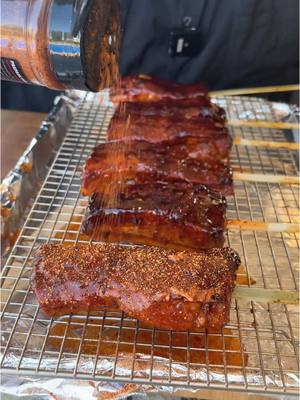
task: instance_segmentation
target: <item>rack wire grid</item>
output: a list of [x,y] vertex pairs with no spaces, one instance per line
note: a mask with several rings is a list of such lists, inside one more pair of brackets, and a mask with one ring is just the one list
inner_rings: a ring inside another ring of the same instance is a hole
[[[98,96],[89,94],[82,102],[37,196],[4,268],[2,282],[2,367],[5,373],[29,376],[70,377],[85,379],[165,385],[195,388],[227,389],[242,391],[297,395],[299,379],[298,342],[298,307],[293,305],[260,303],[253,300],[232,300],[230,323],[220,332],[177,332],[147,328],[137,321],[120,312],[104,308],[96,313],[69,315],[55,319],[46,317],[38,306],[29,282],[33,252],[39,244],[50,242],[84,243],[87,239],[80,232],[80,225],[88,200],[80,195],[80,183],[82,166],[96,144],[105,141],[106,133],[114,109],[101,106]],[[239,270],[237,281],[239,285],[294,291],[298,291],[298,234],[262,232],[248,231],[228,231],[227,236],[228,244],[240,253],[243,268]],[[235,197],[228,197],[227,217],[272,222],[299,222],[298,185],[241,182],[235,181]],[[296,176],[297,170],[292,150],[234,145],[231,156],[232,168],[242,171]],[[276,120],[271,104],[259,98],[226,97],[213,100],[228,110],[228,118],[253,118],[263,120]],[[232,129],[234,135],[249,139],[263,139],[273,141],[286,141],[284,131],[271,129],[237,128]]]

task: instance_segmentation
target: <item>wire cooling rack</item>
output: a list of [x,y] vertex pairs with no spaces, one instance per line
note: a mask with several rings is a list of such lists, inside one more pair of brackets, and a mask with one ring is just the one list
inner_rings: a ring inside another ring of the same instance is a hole
[[[297,348],[299,336],[298,327],[298,310],[296,306],[279,304],[266,304],[248,300],[232,300],[230,323],[220,332],[179,332],[150,329],[120,312],[106,309],[91,314],[69,315],[55,319],[46,317],[39,308],[30,287],[29,281],[33,251],[38,245],[48,242],[84,242],[88,240],[80,232],[80,225],[88,200],[80,195],[80,179],[82,166],[95,145],[105,139],[107,127],[113,112],[112,108],[100,106],[99,97],[89,95],[82,102],[30,211],[19,237],[3,270],[2,285],[2,322],[1,365],[5,373],[28,376],[59,377],[74,377],[82,379],[141,383],[196,388],[226,389],[230,390],[279,394],[298,394],[299,368]],[[229,231],[227,236],[228,244],[240,253],[243,265],[238,274],[238,285],[296,291],[299,275],[298,255],[299,237],[295,234],[246,231]],[[299,222],[298,186],[294,185],[235,182],[235,197],[228,197],[228,217],[269,222]],[[234,146],[231,157],[231,165],[238,171],[285,175],[297,175],[293,151],[256,147]],[[254,118],[262,120],[275,120],[272,104],[257,98],[226,97],[214,100],[226,108],[229,118]],[[243,138],[282,141],[286,140],[283,130],[242,128],[232,128],[234,134]]]

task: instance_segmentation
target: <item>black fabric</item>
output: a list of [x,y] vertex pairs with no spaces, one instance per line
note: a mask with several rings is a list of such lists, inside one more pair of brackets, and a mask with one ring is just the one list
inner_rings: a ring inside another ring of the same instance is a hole
[[[123,13],[124,31],[121,58],[121,75],[144,73],[188,83],[202,80],[212,89],[292,83],[298,82],[299,53],[298,28],[299,23],[298,0],[220,0],[120,0]],[[171,31],[187,25],[190,21],[189,27],[194,27],[202,31],[202,39],[199,43],[199,54],[193,57],[179,57],[171,58],[168,54],[169,35]]]

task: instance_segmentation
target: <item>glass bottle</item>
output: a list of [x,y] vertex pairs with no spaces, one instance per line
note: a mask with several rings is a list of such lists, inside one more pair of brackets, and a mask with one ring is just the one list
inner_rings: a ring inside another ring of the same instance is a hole
[[117,0],[1,0],[1,79],[18,82],[38,84],[54,89],[62,89],[71,88],[96,91],[112,86],[119,79],[118,61],[119,53],[120,31],[119,4]]

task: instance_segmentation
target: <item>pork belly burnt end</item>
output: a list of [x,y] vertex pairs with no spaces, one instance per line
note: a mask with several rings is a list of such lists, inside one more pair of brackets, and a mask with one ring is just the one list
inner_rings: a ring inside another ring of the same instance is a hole
[[126,120],[126,118],[114,116],[111,121],[107,134],[108,140],[143,140],[152,143],[159,143],[163,142],[171,146],[182,146],[189,157],[196,158],[203,161],[212,162],[228,158],[232,147],[232,138],[226,127],[219,128],[207,121],[199,125],[193,121],[173,118],[167,118],[159,116],[147,117],[140,116],[131,120]]
[[115,103],[124,102],[148,102],[153,103],[157,102],[164,103],[171,103],[180,102],[181,105],[195,105],[202,106],[210,104],[207,88],[201,83],[186,85],[181,84],[173,81],[165,80],[144,75],[140,75],[136,76],[129,76],[122,78],[120,86],[114,88],[110,90],[110,100]]
[[212,123],[214,126],[223,127],[226,122],[226,114],[224,109],[213,103],[210,103],[204,106],[186,106],[176,103],[136,103],[122,103],[116,108],[115,115],[117,116],[126,117],[130,116],[131,121],[140,116],[146,117],[159,116],[167,118],[175,118],[183,120],[191,120],[200,124],[206,121]]
[[83,232],[94,239],[115,242],[125,242],[181,249],[194,249],[222,247],[224,243],[224,237],[223,233],[225,225],[226,199],[218,193],[211,191],[204,186],[194,186],[180,182],[170,185],[166,182],[153,182],[148,184],[136,185],[126,185],[117,202],[112,208],[106,205],[105,197],[100,193],[95,193],[91,196],[85,218],[82,227]]
[[197,253],[186,251],[167,250],[154,247],[129,248],[110,244],[99,244],[95,245],[83,244],[69,247],[58,244],[47,244],[41,246],[35,255],[31,282],[32,288],[44,313],[50,316],[56,316],[68,313],[96,310],[105,305],[122,310],[129,315],[157,328],[181,330],[204,328],[221,328],[228,322],[232,290],[234,286],[235,274],[240,262],[238,255],[230,248],[214,249]]
[[129,146],[125,141],[117,144],[113,142],[98,145],[87,160],[84,168],[81,189],[83,195],[90,195],[95,192],[100,192],[104,193],[107,187],[113,181],[125,182],[129,180],[139,183],[145,183],[157,180],[172,182],[179,179],[195,184],[203,184],[214,190],[219,191],[226,195],[233,194],[232,177],[232,172],[229,166],[220,162],[210,163],[203,162],[193,158],[187,157],[187,150],[183,148],[178,149],[163,143],[154,144],[143,141],[132,141]]

